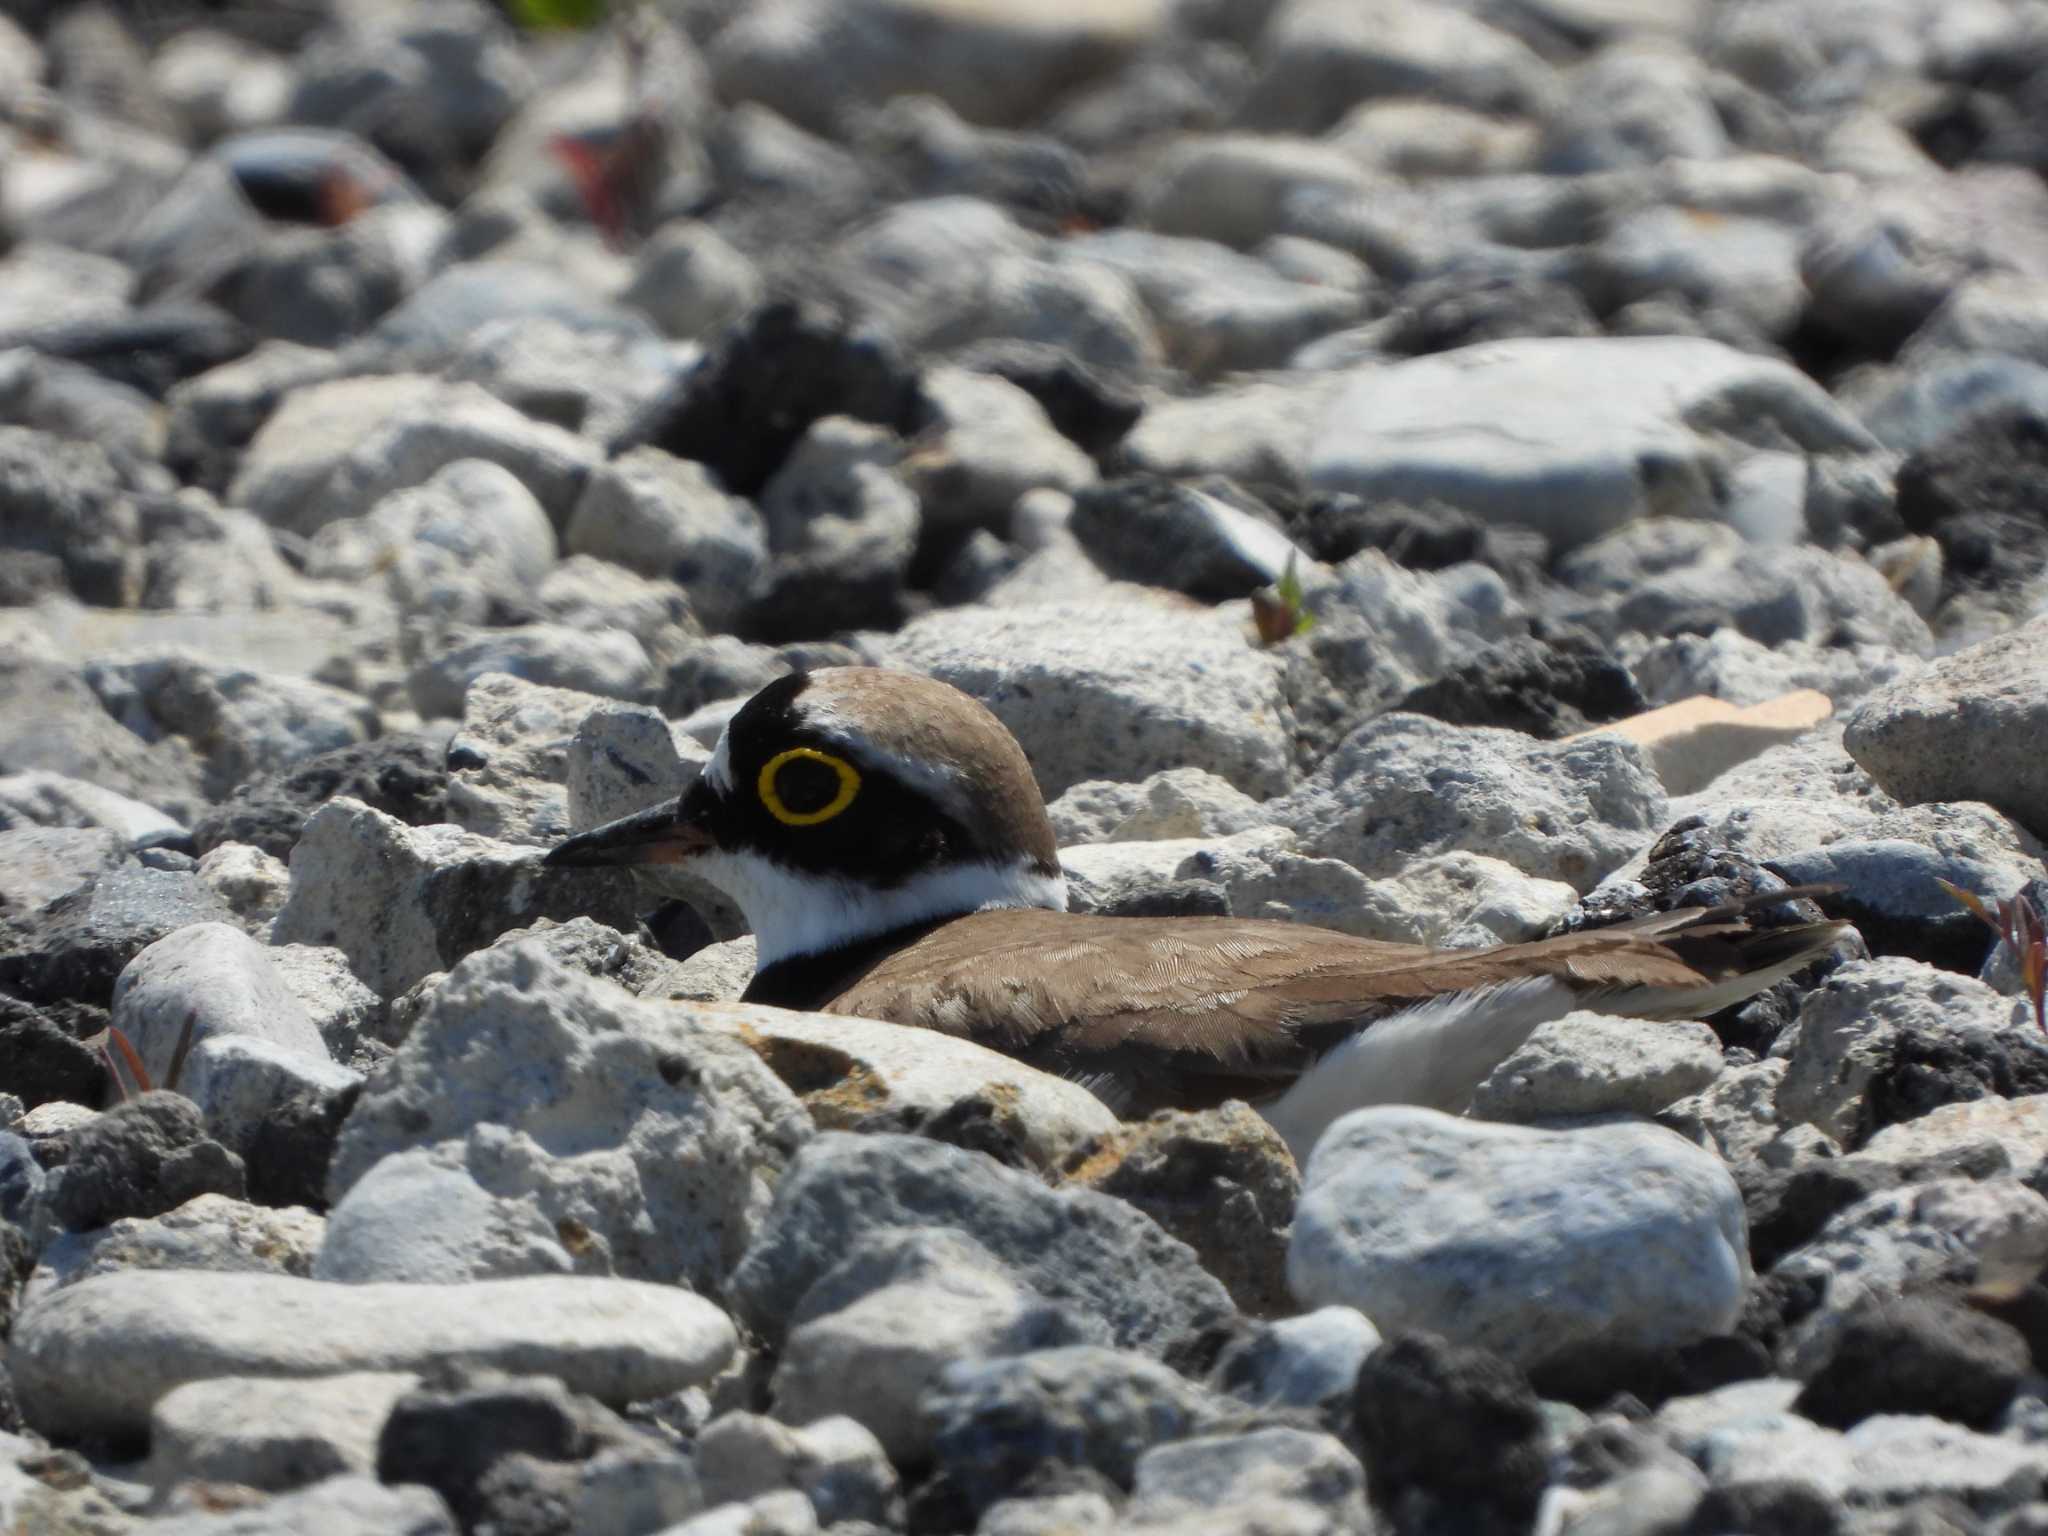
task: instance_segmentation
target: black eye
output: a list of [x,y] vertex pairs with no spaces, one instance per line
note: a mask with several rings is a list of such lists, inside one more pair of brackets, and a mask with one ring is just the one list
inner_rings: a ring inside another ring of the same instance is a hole
[[763,806],[779,821],[792,826],[815,825],[837,816],[852,802],[860,787],[860,774],[845,759],[811,748],[794,748],[775,755],[763,767],[757,779],[757,791]]

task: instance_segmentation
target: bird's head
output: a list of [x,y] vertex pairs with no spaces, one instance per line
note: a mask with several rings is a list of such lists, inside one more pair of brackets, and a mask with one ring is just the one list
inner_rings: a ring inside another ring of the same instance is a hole
[[680,864],[733,897],[757,936],[760,965],[830,950],[910,925],[991,907],[1065,908],[1066,894],[1054,835],[1028,761],[1012,734],[983,705],[943,682],[912,674],[849,666],[788,675],[763,688],[732,717],[697,781],[679,799],[567,839],[546,856],[558,866]]

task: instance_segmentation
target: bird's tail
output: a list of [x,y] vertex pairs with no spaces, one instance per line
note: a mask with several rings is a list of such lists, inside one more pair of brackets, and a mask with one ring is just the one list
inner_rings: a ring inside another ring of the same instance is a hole
[[1541,1025],[1582,1006],[1624,1016],[1658,1019],[1702,1018],[1743,1000],[1800,970],[1833,947],[1850,925],[1829,920],[1755,929],[1745,918],[1749,909],[1816,893],[1804,888],[1750,897],[1715,908],[1684,908],[1538,942],[1429,958],[1426,964],[1433,995],[1375,1021],[1323,1055],[1262,1111],[1302,1161],[1330,1123],[1351,1109],[1400,1102],[1462,1113],[1479,1084]]

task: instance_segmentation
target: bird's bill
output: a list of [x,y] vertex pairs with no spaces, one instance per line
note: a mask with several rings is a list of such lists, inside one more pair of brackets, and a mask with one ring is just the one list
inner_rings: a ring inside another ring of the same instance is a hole
[[681,863],[713,847],[710,835],[703,827],[678,815],[675,804],[665,803],[566,839],[548,852],[544,861],[550,865],[580,867],[621,866]]

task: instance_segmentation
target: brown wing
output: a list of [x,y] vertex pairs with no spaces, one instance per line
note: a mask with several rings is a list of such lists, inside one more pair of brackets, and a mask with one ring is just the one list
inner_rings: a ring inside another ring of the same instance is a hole
[[885,1019],[967,1037],[1059,1074],[1122,1089],[1120,1107],[1184,1106],[1257,1091],[1293,1076],[1344,1035],[1388,1012],[1431,997],[1545,974],[1584,991],[1683,997],[1720,984],[1745,960],[1743,940],[1762,937],[1721,913],[1693,910],[1532,943],[1461,952],[1381,942],[1278,921],[1225,918],[1119,918],[1034,910],[991,911],[964,916],[877,960],[825,1006],[827,1011]]

